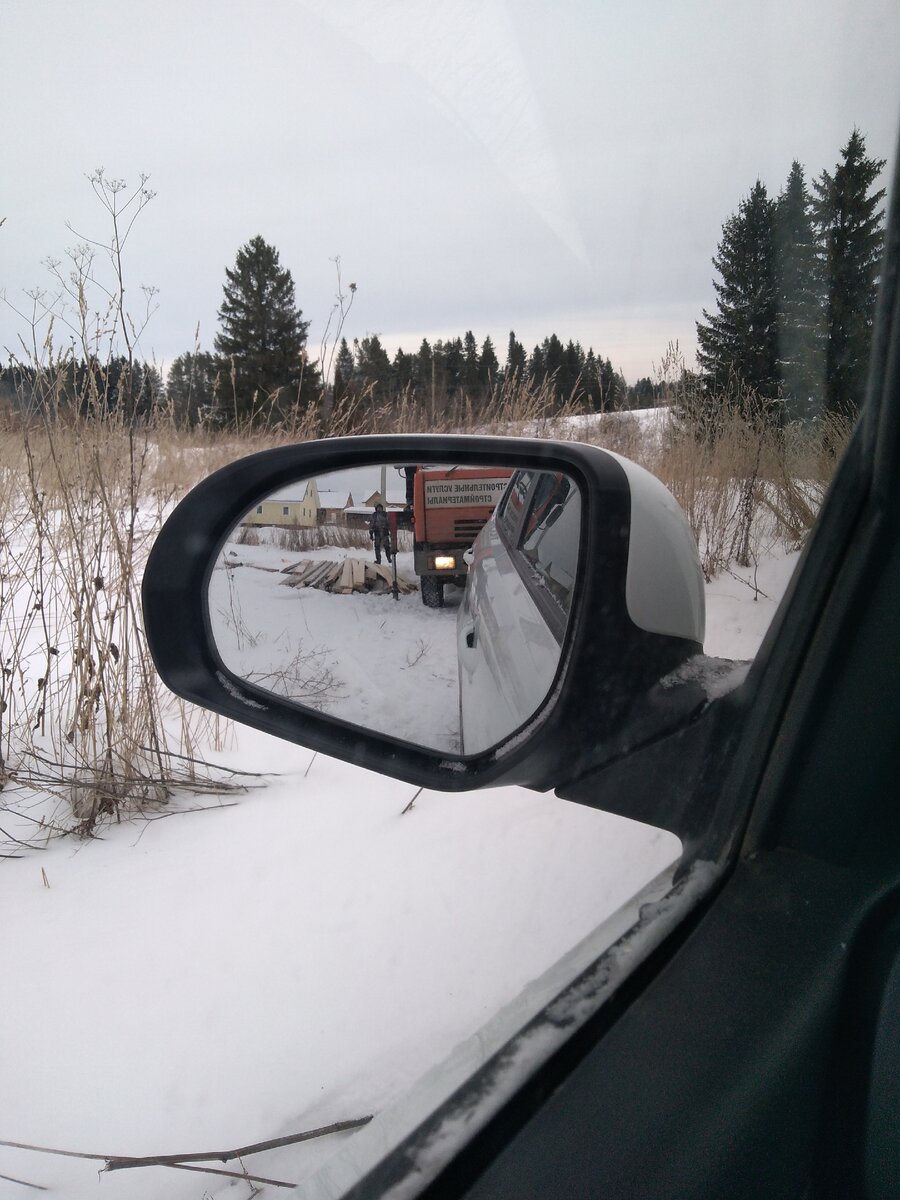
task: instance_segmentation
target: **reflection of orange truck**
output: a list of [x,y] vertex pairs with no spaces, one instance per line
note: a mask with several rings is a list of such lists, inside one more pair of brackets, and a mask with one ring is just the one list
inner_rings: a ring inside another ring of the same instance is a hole
[[440,607],[443,603],[443,585],[448,580],[462,586],[468,569],[463,556],[493,512],[505,490],[512,472],[507,468],[420,467],[415,471],[413,491],[414,529],[414,567],[421,580],[422,601],[428,607]]

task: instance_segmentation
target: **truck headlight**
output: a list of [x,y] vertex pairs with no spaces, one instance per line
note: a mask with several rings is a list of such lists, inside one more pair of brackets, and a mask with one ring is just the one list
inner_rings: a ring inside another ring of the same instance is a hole
[[456,557],[452,555],[439,555],[434,557],[433,563],[436,570],[452,570],[456,568]]

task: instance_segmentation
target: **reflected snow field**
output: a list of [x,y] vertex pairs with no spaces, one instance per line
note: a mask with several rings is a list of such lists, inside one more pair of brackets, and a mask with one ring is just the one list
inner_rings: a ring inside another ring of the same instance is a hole
[[343,594],[310,587],[291,587],[286,569],[301,560],[336,561],[351,558],[373,561],[372,551],[335,546],[311,551],[287,551],[271,545],[247,545],[227,542],[209,584],[209,612],[217,647],[225,665],[236,675],[298,703],[382,733],[409,740],[432,749],[458,753],[460,747],[456,617],[463,590],[446,585],[444,609],[424,607],[414,572],[412,551],[398,553],[398,575],[416,588],[394,599],[390,591]]

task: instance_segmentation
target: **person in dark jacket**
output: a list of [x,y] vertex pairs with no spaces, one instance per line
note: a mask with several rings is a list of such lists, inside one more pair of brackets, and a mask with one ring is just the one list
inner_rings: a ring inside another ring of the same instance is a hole
[[387,514],[383,504],[379,502],[375,505],[375,509],[369,525],[369,532],[370,540],[374,543],[375,559],[376,564],[381,564],[381,552],[383,547],[388,563],[392,560],[391,532]]

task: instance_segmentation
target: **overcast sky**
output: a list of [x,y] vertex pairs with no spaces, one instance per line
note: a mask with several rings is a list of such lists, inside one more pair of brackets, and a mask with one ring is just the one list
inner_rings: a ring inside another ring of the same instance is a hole
[[894,161],[900,117],[900,4],[895,0],[614,0],[153,0],[4,0],[0,28],[4,50],[0,97],[5,152],[0,193],[0,346],[14,350],[28,326],[9,308],[28,309],[27,289],[53,286],[43,260],[64,255],[83,236],[103,240],[107,225],[85,177],[96,166],[135,185],[144,171],[157,195],[136,222],[125,254],[127,301],[137,314],[144,284],[158,288],[158,308],[141,340],[142,353],[165,364],[195,343],[212,350],[224,275],[240,246],[258,233],[275,246],[292,274],[316,354],[336,294],[335,255],[341,258],[344,282],[359,285],[344,331],[349,340],[376,331],[390,350],[474,331],[479,343],[490,334],[502,363],[510,328],[530,347],[552,331],[612,359],[630,381],[653,370],[672,338],[693,355],[695,321],[713,302],[711,261],[723,224],[758,177],[777,195],[796,157],[812,176],[833,166],[854,125],[863,130],[870,154]]

